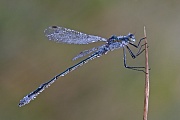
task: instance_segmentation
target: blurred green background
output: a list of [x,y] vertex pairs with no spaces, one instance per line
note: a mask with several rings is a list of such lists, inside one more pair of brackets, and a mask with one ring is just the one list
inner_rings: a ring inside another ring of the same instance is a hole
[[[149,47],[150,83],[149,120],[176,120],[180,119],[180,76],[178,72],[180,69],[180,57],[179,50],[180,40],[179,36],[180,32],[180,6],[179,8],[180,1],[176,0],[128,0],[53,0],[17,0],[11,1],[8,0],[0,1],[0,7],[0,69],[0,120],[7,120],[60,120],[141,120],[143,113],[144,87],[144,73],[128,70],[123,67],[123,58],[122,49],[116,50],[94,60],[74,71],[66,76],[61,78],[42,93],[33,101],[29,104],[20,108],[18,106],[19,100],[29,93],[37,88],[40,84],[49,80],[55,75],[63,71],[68,67],[83,59],[72,61],[72,58],[81,51],[103,44],[100,42],[87,45],[74,45],[58,44],[52,41],[48,41],[43,32],[46,28],[52,25],[62,26],[93,35],[98,35],[107,38],[113,35],[125,35],[130,32],[135,33],[137,40],[143,37],[143,27],[146,26]],[[144,54],[134,60],[128,54],[128,65],[144,66]]]

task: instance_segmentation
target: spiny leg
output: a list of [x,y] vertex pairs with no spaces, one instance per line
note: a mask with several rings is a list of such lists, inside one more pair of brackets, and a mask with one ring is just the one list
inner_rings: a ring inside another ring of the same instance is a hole
[[[137,68],[146,68],[144,67],[140,67],[132,66],[128,66],[126,60],[126,52],[124,47],[123,46],[123,51],[124,59],[123,57],[124,61],[124,67],[132,70],[141,71],[145,73],[146,73],[144,70],[140,69]],[[133,54],[131,50],[129,49],[131,52],[130,53],[133,58]]]
[[139,40],[137,47],[138,46],[139,46],[142,40],[146,39],[146,37],[142,38]]
[[146,38],[143,38],[139,40],[138,45],[132,44],[134,43],[128,43],[131,45],[137,48],[139,48],[137,53],[135,54],[132,52],[128,46],[126,46],[131,55],[133,59],[140,55],[145,49],[142,49],[143,46],[147,44],[147,43],[144,44],[140,46],[141,41],[145,39]]
[[141,50],[142,48],[142,46],[146,45],[144,44],[142,45],[141,46],[136,54],[133,53],[131,49],[127,46],[126,47],[128,50],[132,58],[134,59],[138,56],[145,51],[145,49]]

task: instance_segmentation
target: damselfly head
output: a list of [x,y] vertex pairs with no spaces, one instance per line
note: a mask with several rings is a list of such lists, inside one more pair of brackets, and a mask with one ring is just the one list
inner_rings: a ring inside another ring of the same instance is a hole
[[129,33],[128,36],[129,36],[129,40],[131,43],[135,42],[135,35],[131,33]]

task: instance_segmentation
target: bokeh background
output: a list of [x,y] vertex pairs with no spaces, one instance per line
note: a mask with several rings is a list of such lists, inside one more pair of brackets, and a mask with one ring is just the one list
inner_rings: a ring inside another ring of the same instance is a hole
[[[81,51],[104,44],[100,42],[87,45],[76,45],[58,44],[52,41],[48,41],[43,32],[46,28],[52,25],[62,26],[90,34],[97,35],[107,38],[113,35],[125,35],[130,32],[135,33],[137,41],[143,37],[143,27],[146,26],[149,48],[150,84],[149,120],[176,120],[180,119],[180,66],[180,56],[179,52],[180,38],[180,20],[179,7],[180,1],[176,0],[128,0],[37,0],[16,0],[12,1],[6,0],[0,2],[0,120],[83,120],[141,120],[143,115],[144,85],[144,73],[128,70],[123,67],[123,58],[122,49],[116,50],[105,55],[88,63],[64,77],[61,78],[42,93],[33,101],[29,104],[20,108],[18,106],[19,100],[29,93],[37,88],[40,84],[49,80],[55,75],[63,71],[68,67],[82,60],[72,61],[72,58]],[[144,54],[133,60],[128,54],[128,65],[144,66]],[[135,48],[133,51],[137,51]]]

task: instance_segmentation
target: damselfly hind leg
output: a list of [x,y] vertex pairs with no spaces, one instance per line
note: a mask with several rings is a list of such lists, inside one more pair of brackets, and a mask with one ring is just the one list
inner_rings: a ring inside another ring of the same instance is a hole
[[[127,65],[126,54],[125,48],[123,46],[123,51],[124,59],[123,57],[124,61],[124,67],[132,70],[141,71],[145,73],[147,73],[142,69],[145,69],[145,67],[129,66]],[[132,58],[136,58],[136,57],[133,53],[128,46],[126,46]]]

